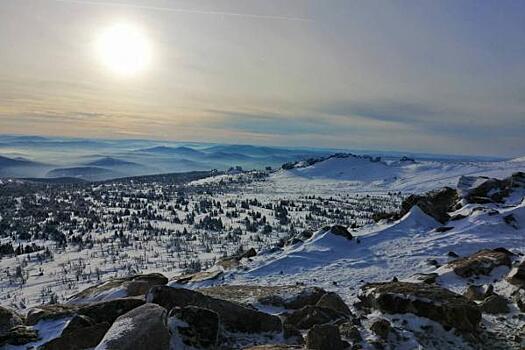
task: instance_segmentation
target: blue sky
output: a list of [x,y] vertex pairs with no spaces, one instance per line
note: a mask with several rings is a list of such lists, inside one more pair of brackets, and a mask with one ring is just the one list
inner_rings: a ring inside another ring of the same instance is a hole
[[[3,133],[98,137],[168,139],[277,145],[419,151],[441,153],[517,156],[525,153],[525,1],[305,1],[195,0],[105,1],[7,0],[0,3],[0,128]],[[115,23],[126,23],[143,33],[151,50],[151,61],[140,73],[124,77],[113,73],[101,64],[95,48],[97,38]]]

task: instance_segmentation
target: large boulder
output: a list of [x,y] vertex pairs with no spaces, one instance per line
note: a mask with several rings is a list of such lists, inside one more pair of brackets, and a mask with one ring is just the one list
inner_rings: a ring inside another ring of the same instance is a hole
[[83,306],[78,309],[77,313],[88,317],[94,320],[95,323],[101,323],[106,322],[110,324],[112,323],[120,316],[144,304],[144,300],[137,298],[122,298],[120,299],[116,299],[94,303]]
[[352,234],[349,232],[347,228],[341,225],[334,225],[329,228],[329,229],[332,234],[343,237],[349,240],[352,240],[353,238]]
[[422,195],[411,195],[402,202],[402,206],[400,214],[403,216],[407,214],[413,206],[418,206],[423,212],[432,217],[443,224],[450,220],[449,212],[456,210],[459,200],[458,192],[454,189],[449,187],[445,187],[440,189],[429,192]]
[[341,313],[332,309],[318,306],[308,305],[300,309],[283,315],[286,323],[291,325],[298,329],[304,330],[309,329],[315,325],[319,325],[348,319],[348,314]]
[[198,289],[198,291],[206,295],[220,299],[226,300],[247,306],[259,305],[281,307],[287,309],[298,309],[308,305],[315,305],[327,292],[323,289],[316,287],[306,287],[299,285],[265,286],[252,285],[223,285]]
[[216,349],[219,343],[219,338],[220,324],[218,314],[210,310],[193,306],[188,306],[181,308],[177,307],[171,310],[169,317],[169,323],[172,336],[177,344],[172,344],[176,349],[186,347],[198,349]]
[[153,304],[144,304],[121,316],[116,320],[107,332],[102,340],[95,349],[98,350],[168,350],[170,346],[170,341],[171,333],[166,325],[167,317],[167,312],[163,307]]
[[218,299],[208,296],[196,291],[180,288],[175,288],[164,286],[152,287],[146,298],[148,302],[160,305],[169,310],[175,307],[179,307],[194,306],[211,310],[215,312],[219,315],[221,322],[225,329],[231,332],[252,333],[263,333],[265,332],[278,333],[282,332],[282,325],[280,319],[276,316],[251,309],[229,301]]
[[108,323],[102,323],[87,325],[72,327],[70,327],[71,321],[59,337],[53,339],[41,346],[38,350],[67,350],[90,349],[96,347],[103,338],[111,325]]
[[466,299],[465,297],[438,286],[421,283],[395,282],[388,282],[384,283],[374,283],[363,286],[364,295],[360,296],[364,305],[371,308],[380,310],[385,313],[394,314],[401,314],[410,313],[436,321],[446,328],[455,328],[461,331],[472,332],[476,331],[481,320],[481,313],[476,304]]
[[502,296],[495,294],[488,296],[479,306],[482,312],[490,314],[502,314],[509,313],[510,309],[508,305],[509,301]]
[[352,314],[351,310],[338,294],[333,292],[328,292],[322,296],[316,304],[316,306],[322,307],[326,308],[331,309],[345,315],[351,316]]
[[67,317],[71,317],[75,315],[79,307],[74,305],[54,304],[50,304],[48,305],[39,305],[41,306],[31,308],[27,313],[25,323],[28,325],[34,325],[41,320],[52,320],[59,319]]
[[90,303],[95,301],[110,300],[118,298],[122,298],[136,296],[144,296],[151,287],[161,285],[166,285],[168,282],[168,278],[159,273],[152,273],[122,278],[114,278],[95,286],[90,287],[76,294],[69,298],[68,303],[75,304]]
[[525,259],[524,261],[520,263],[517,267],[510,272],[508,278],[507,277],[508,282],[514,285],[525,287]]
[[6,335],[10,329],[16,326],[23,325],[23,321],[22,317],[12,310],[4,307],[0,306],[0,336]]
[[306,338],[306,348],[314,350],[344,350],[346,344],[341,340],[341,338],[338,327],[331,325],[317,325],[311,328],[308,332]]
[[454,260],[448,263],[447,266],[453,269],[454,273],[461,277],[467,278],[478,275],[489,275],[493,269],[499,266],[506,266],[510,268],[512,263],[511,259],[512,253],[504,249],[498,248],[493,250],[489,249],[483,249],[472,255]]

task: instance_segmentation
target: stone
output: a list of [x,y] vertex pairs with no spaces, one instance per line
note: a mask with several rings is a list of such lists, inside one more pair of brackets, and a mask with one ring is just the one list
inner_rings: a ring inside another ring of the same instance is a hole
[[403,314],[410,313],[433,320],[441,324],[446,329],[455,328],[460,331],[469,332],[473,332],[477,331],[481,318],[481,313],[477,305],[461,295],[452,292],[436,285],[421,283],[397,282],[386,282],[382,283],[374,283],[363,286],[364,295],[360,297],[362,301],[368,307],[390,314]]
[[445,187],[440,189],[428,192],[422,195],[412,195],[405,199],[402,203],[400,215],[403,216],[407,214],[413,206],[417,206],[426,214],[432,217],[444,225],[450,219],[449,212],[456,210],[459,200],[459,196],[457,191],[449,187]]
[[358,328],[351,322],[345,322],[339,325],[339,330],[342,337],[350,341],[355,344],[361,342],[363,339],[360,333]]
[[510,272],[507,281],[510,283],[514,285],[520,286],[525,288],[525,260],[524,260],[515,268]]
[[6,335],[11,328],[21,325],[23,325],[23,320],[21,316],[13,310],[0,306],[0,336]]
[[348,319],[348,315],[338,312],[332,309],[316,306],[308,305],[300,309],[283,315],[286,323],[290,324],[299,329],[304,330],[309,329],[315,325],[318,325],[335,322],[335,321]]
[[167,312],[164,308],[158,305],[149,303],[138,307],[117,318],[98,345],[94,350],[169,350],[171,333],[166,325]]
[[353,315],[352,313],[347,305],[337,293],[332,292],[328,292],[322,296],[316,304],[316,306],[327,308],[349,316]]
[[100,284],[88,288],[76,294],[69,298],[68,303],[75,304],[90,303],[96,301],[108,300],[127,297],[138,296],[143,297],[152,286],[165,285],[168,283],[168,279],[163,275],[159,273],[151,273],[122,278],[114,278]]
[[175,283],[180,284],[186,284],[190,283],[208,281],[215,280],[222,276],[225,272],[218,270],[214,270],[216,271],[204,271],[191,274],[182,275],[175,278]]
[[493,269],[499,266],[504,266],[511,267],[511,255],[512,253],[494,249],[495,250],[483,249],[467,257],[457,259],[448,263],[447,266],[453,269],[454,273],[461,277],[467,278],[479,275],[489,275]]
[[475,301],[479,301],[483,300],[493,293],[493,287],[494,286],[490,285],[486,287],[478,285],[469,285],[466,290],[463,294],[468,300]]
[[51,320],[74,316],[78,308],[77,306],[64,304],[51,304],[47,305],[43,305],[29,309],[29,310],[26,316],[26,324],[31,326],[36,324],[41,320]]
[[108,323],[100,323],[79,328],[75,327],[72,329],[69,324],[60,336],[51,340],[40,347],[39,350],[67,350],[90,349],[96,347],[103,338],[111,325]]
[[180,342],[189,347],[199,349],[215,349],[218,345],[219,332],[220,326],[218,314],[210,310],[192,306],[181,307],[183,308],[175,307],[170,311],[169,320],[170,330],[174,337],[178,338]]
[[136,298],[121,298],[98,302],[81,306],[78,310],[77,313],[88,317],[94,320],[95,323],[99,323],[106,322],[111,324],[120,316],[144,304],[146,302],[142,299]]
[[306,338],[306,348],[314,350],[344,350],[344,344],[341,338],[338,327],[331,325],[326,324],[324,325],[316,325],[311,328],[308,332]]
[[495,294],[488,297],[479,305],[482,312],[492,314],[502,314],[511,312],[508,305],[509,301],[503,297]]
[[255,310],[224,300],[213,298],[196,291],[180,288],[173,288],[165,286],[152,287],[146,298],[148,302],[157,304],[169,310],[175,307],[195,306],[212,310],[218,314],[222,324],[226,330],[231,332],[252,333],[262,333],[267,332],[278,333],[282,332],[282,327],[281,320],[276,316],[265,313]]
[[389,333],[391,328],[390,322],[387,320],[383,319],[379,319],[379,320],[374,321],[370,327],[371,331],[381,338],[383,339],[387,339]]
[[353,238],[352,234],[350,233],[346,227],[339,225],[334,225],[330,227],[330,232],[335,235],[343,237],[349,240],[352,240]]
[[36,341],[39,339],[38,332],[34,329],[30,327],[22,325],[18,325],[10,329],[7,333],[0,337],[0,347],[7,344],[12,345],[22,345]]

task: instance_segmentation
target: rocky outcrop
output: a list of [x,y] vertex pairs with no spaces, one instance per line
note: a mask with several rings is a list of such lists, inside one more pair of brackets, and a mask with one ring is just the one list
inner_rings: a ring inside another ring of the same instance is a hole
[[513,189],[520,187],[525,189],[525,173],[521,172],[513,173],[510,177],[501,180],[493,178],[473,177],[461,177],[459,181],[458,185],[462,190],[462,197],[469,203],[485,204],[486,203],[501,203],[509,196]]
[[107,300],[135,296],[144,296],[147,291],[153,286],[164,285],[168,284],[168,279],[160,273],[137,275],[124,278],[115,278],[98,285],[86,289],[76,294],[69,299],[68,302],[74,304],[89,303],[95,301]]
[[160,306],[153,304],[145,304],[121,316],[115,321],[95,350],[168,350],[170,345],[170,332],[166,324],[167,311]]
[[458,203],[460,198],[457,191],[449,187],[445,187],[440,189],[432,191],[422,195],[412,195],[405,199],[402,204],[400,215],[403,216],[407,214],[413,206],[418,206],[423,212],[437,220],[439,222],[443,224],[449,221],[450,217],[448,213],[457,209]]
[[512,284],[515,285],[522,287],[525,287],[525,260],[524,260],[514,269],[510,272],[507,281]]
[[267,332],[274,333],[278,333],[282,332],[282,324],[278,317],[248,308],[235,303],[207,296],[199,292],[180,288],[173,288],[165,286],[152,287],[146,298],[148,302],[158,304],[168,310],[178,307],[194,306],[211,310],[215,312],[219,315],[221,322],[225,329],[231,332],[252,333],[263,333]]
[[[339,225],[334,225],[330,227],[329,228],[330,232],[335,235],[343,237],[349,240],[352,240],[353,238],[352,234],[350,233],[346,227]],[[325,230],[326,230],[326,228],[322,229]]]
[[2,336],[0,336],[0,347],[3,347],[5,345],[22,345],[30,343],[39,340],[38,333],[35,329],[28,326],[19,325],[12,328],[8,331]]
[[348,319],[348,315],[338,312],[332,309],[316,306],[309,305],[289,313],[284,314],[285,323],[293,325],[297,329],[305,330],[309,329],[315,325],[320,325],[335,322],[339,320],[343,320]]
[[468,300],[464,297],[438,286],[421,283],[395,282],[388,282],[384,283],[378,283],[368,284],[363,287],[364,294],[361,298],[365,307],[377,309],[385,313],[394,314],[403,314],[410,313],[436,321],[446,328],[455,328],[461,331],[472,332],[476,331],[481,320],[481,314],[476,304]]
[[217,349],[219,342],[220,324],[218,314],[211,310],[192,306],[188,306],[181,308],[177,307],[171,310],[169,317],[169,323],[172,336],[176,343],[171,345],[177,349],[185,346],[197,349]]
[[21,316],[13,310],[0,306],[0,336],[5,336],[12,327],[18,326],[23,324],[23,320]]
[[467,278],[478,275],[489,275],[493,269],[499,266],[504,266],[511,267],[511,259],[512,253],[504,249],[497,249],[492,250],[488,249],[481,250],[474,254],[467,257],[457,259],[448,263],[447,266],[453,269],[454,273],[461,277]]
[[338,327],[331,325],[324,325],[316,325],[309,330],[306,337],[306,348],[314,350],[342,350],[347,346],[341,339]]

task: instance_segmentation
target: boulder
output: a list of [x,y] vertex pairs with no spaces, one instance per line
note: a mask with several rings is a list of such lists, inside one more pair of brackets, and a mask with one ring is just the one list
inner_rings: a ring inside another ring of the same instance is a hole
[[339,325],[339,330],[342,337],[346,339],[351,341],[354,344],[361,342],[363,339],[358,328],[351,322],[345,322]]
[[387,339],[391,328],[390,322],[384,319],[380,319],[373,322],[370,327],[370,330],[374,333],[379,337],[383,339]]
[[51,320],[74,316],[79,307],[74,305],[54,304],[50,304],[48,305],[43,305],[29,309],[29,310],[26,316],[26,325],[34,325],[41,320]]
[[344,237],[345,238],[349,240],[352,240],[353,238],[352,234],[350,233],[346,227],[339,225],[334,225],[330,227],[330,232],[335,235]]
[[412,207],[417,205],[423,212],[432,217],[444,225],[450,218],[448,213],[457,209],[459,198],[458,192],[454,189],[449,187],[445,187],[440,189],[428,192],[422,195],[411,195],[402,202],[400,215],[402,216],[406,215]]
[[146,302],[142,299],[136,298],[119,298],[121,299],[116,299],[84,305],[78,309],[77,313],[88,317],[94,320],[95,323],[101,323],[106,322],[111,324],[120,316],[144,304]]
[[311,328],[308,332],[306,338],[306,348],[314,350],[343,350],[345,347],[345,343],[341,339],[338,327],[331,325],[325,324],[327,325],[316,325]]
[[215,280],[222,276],[224,274],[223,271],[217,270],[213,271],[203,271],[191,274],[187,274],[179,276],[174,279],[174,282],[178,284],[186,284],[190,283],[207,281],[211,280]]
[[493,286],[491,285],[486,286],[488,287],[477,285],[469,285],[466,290],[463,294],[468,300],[475,301],[481,301],[493,294]]
[[491,249],[483,249],[474,254],[467,257],[457,259],[452,261],[447,264],[448,267],[452,268],[455,273],[456,274],[461,277],[467,278],[478,275],[489,275],[493,269],[499,266],[504,266],[511,267],[511,253],[505,250],[499,249],[489,250]]
[[352,313],[347,305],[337,293],[332,292],[328,292],[322,296],[316,304],[316,306],[327,308],[349,316],[353,315]]
[[16,326],[23,325],[23,320],[21,316],[14,311],[10,309],[0,306],[0,336],[6,335],[10,329]]
[[281,315],[285,318],[285,323],[290,324],[299,329],[303,330],[310,329],[312,326],[335,322],[340,320],[344,320],[348,319],[348,315],[325,307],[307,305],[301,309]]
[[[213,311],[207,309],[191,306],[181,307],[183,308],[176,307],[171,310],[169,317],[169,324],[172,335],[172,339],[177,339],[176,341],[181,343],[185,346],[197,349],[216,349],[218,345],[219,333],[220,326],[218,314]],[[183,346],[177,347],[177,344],[174,344],[175,348],[183,348]]]
[[482,312],[492,314],[498,314],[509,313],[510,311],[508,304],[509,302],[507,299],[499,295],[494,294],[486,298],[479,306]]
[[7,345],[22,345],[30,343],[38,340],[39,338],[37,331],[31,327],[22,325],[19,325],[12,328],[6,333],[0,337],[0,347]]
[[103,338],[111,325],[108,323],[99,323],[81,327],[78,324],[74,327],[70,327],[71,321],[59,337],[53,339],[41,346],[38,350],[67,350],[90,349],[96,347]]
[[525,287],[525,259],[524,261],[520,263],[517,267],[510,272],[507,281],[512,284],[518,286]]
[[90,287],[76,294],[69,298],[68,303],[75,304],[89,303],[95,301],[110,300],[118,298],[137,296],[144,296],[151,287],[161,285],[165,285],[168,283],[168,279],[163,275],[159,273],[151,273],[122,278],[114,278],[95,286]]
[[170,346],[170,332],[166,324],[167,312],[163,307],[153,304],[144,304],[117,318],[95,350],[168,350]]
[[173,288],[165,286],[152,287],[146,298],[148,302],[157,304],[169,310],[175,307],[195,306],[212,310],[218,314],[224,328],[231,332],[252,333],[263,333],[265,332],[278,333],[282,332],[282,325],[280,319],[276,316],[250,309],[235,303],[207,296],[199,292],[181,288]]
[[476,304],[470,301],[463,296],[452,292],[439,286],[422,283],[396,282],[387,282],[385,283],[374,283],[363,286],[363,290],[364,294],[361,298],[365,306],[391,314],[401,314],[410,313],[436,321],[446,328],[455,328],[461,331],[470,332],[475,332],[481,320],[481,313]]

